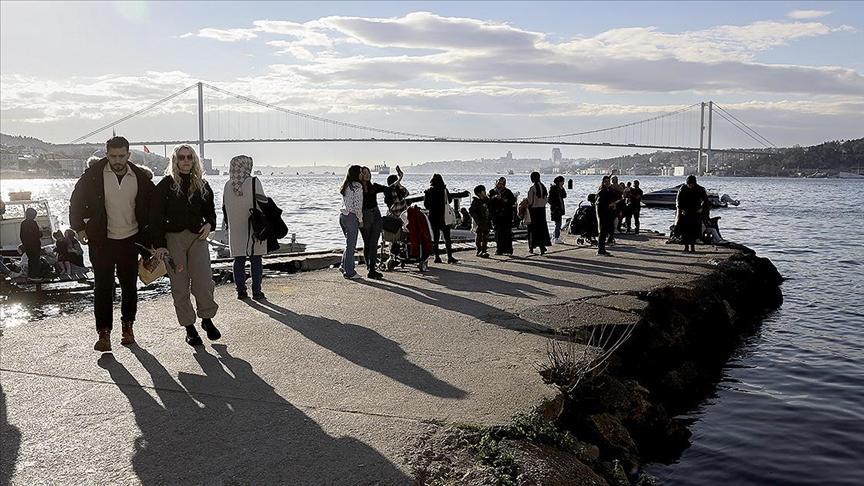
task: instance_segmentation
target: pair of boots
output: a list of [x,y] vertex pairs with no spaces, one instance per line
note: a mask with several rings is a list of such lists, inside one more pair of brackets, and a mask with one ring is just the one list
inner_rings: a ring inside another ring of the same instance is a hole
[[[98,330],[98,339],[94,346],[94,351],[105,352],[109,352],[112,350],[110,340],[110,336],[111,330],[107,329]],[[122,328],[121,345],[128,346],[135,343],[135,340],[133,330],[133,322],[122,322]]]
[[[448,253],[448,262],[449,264],[453,264],[458,263],[458,260],[451,255],[453,254]],[[442,261],[439,254],[436,253],[434,261],[436,263],[442,263]]]
[[[207,336],[210,341],[215,341],[221,338],[221,332],[216,328],[211,319],[207,318],[203,318],[201,323],[202,329],[206,332]],[[185,326],[187,334],[185,339],[187,344],[194,347],[203,345],[203,342],[194,325]]]

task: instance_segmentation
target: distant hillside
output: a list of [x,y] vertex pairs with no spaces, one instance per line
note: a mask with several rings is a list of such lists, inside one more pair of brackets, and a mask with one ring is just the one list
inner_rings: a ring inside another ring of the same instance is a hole
[[[712,153],[709,163],[709,170],[716,174],[738,176],[779,176],[802,177],[814,175],[830,176],[842,171],[854,172],[864,164],[864,138],[851,140],[827,142],[812,146],[754,150],[755,154],[727,153]],[[623,173],[634,174],[646,174],[659,173],[663,167],[685,166],[692,169],[696,164],[696,153],[692,151],[658,152],[631,155],[599,160],[591,165],[597,168],[616,169]]]

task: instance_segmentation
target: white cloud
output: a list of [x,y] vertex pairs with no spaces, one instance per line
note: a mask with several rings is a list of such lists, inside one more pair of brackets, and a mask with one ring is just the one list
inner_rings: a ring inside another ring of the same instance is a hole
[[223,42],[233,42],[249,40],[256,38],[257,36],[253,29],[244,29],[240,28],[230,29],[223,29],[211,28],[207,27],[199,30],[197,34],[189,32],[180,36],[181,38],[198,37],[212,39]]
[[831,11],[817,10],[793,10],[787,14],[787,17],[794,19],[809,19],[820,18],[828,15],[832,13]]

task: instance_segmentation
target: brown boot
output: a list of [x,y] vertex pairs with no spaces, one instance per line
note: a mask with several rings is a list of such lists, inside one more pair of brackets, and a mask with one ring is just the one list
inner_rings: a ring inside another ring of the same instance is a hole
[[111,352],[110,335],[111,330],[99,330],[99,338],[94,346],[94,350],[101,352]]
[[122,325],[122,336],[120,341],[121,345],[128,346],[135,343],[135,340],[133,330],[133,322],[127,322],[129,323],[124,322]]

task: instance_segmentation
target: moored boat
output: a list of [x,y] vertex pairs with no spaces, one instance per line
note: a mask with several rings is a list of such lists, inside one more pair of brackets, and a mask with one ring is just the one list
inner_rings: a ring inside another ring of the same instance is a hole
[[[680,184],[673,187],[645,193],[642,198],[643,205],[647,207],[659,207],[674,208],[676,204],[676,200],[679,189],[684,184]],[[720,196],[715,192],[711,190],[706,190],[708,193],[708,197],[712,207],[718,208],[723,207],[728,207],[728,205],[738,206],[740,203],[726,194]]]
[[37,212],[36,220],[41,232],[41,246],[50,246],[54,244],[53,234],[59,226],[57,218],[52,214],[47,199],[31,199],[31,192],[24,191],[9,193],[9,200],[5,202],[5,211],[0,217],[0,253],[7,255],[18,255],[17,247],[21,244],[20,237],[20,226],[25,218],[25,212],[27,208],[34,208]]

